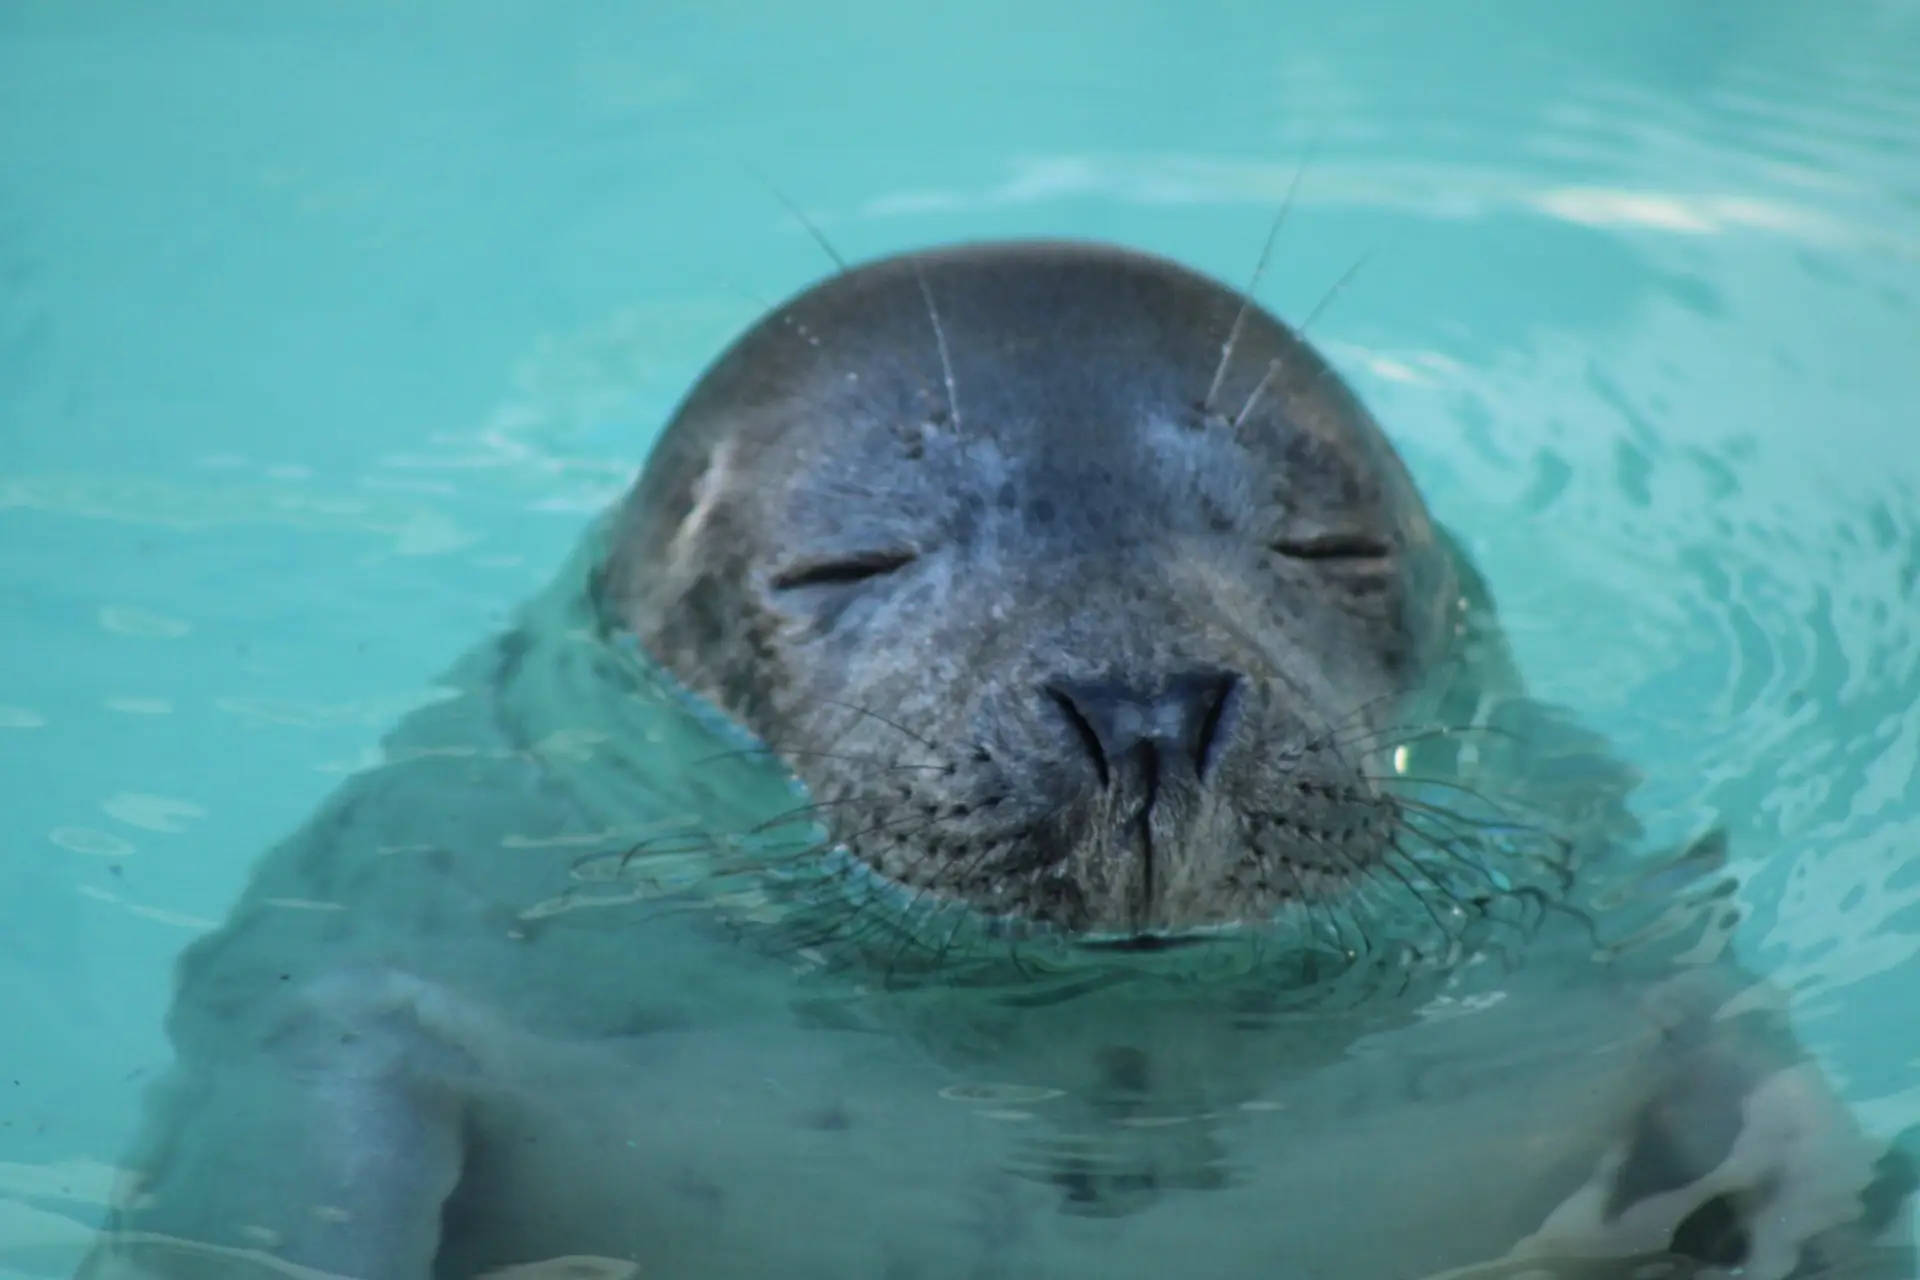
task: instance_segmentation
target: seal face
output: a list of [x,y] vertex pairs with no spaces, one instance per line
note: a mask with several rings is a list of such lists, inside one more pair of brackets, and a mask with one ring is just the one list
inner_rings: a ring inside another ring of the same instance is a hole
[[1397,856],[1406,831],[1385,779],[1406,707],[1445,655],[1459,587],[1420,498],[1379,427],[1313,349],[1234,290],[1160,258],[1085,244],[998,243],[891,258],[835,276],[768,315],[717,361],[671,421],[626,506],[602,587],[605,603],[657,661],[761,737],[809,786],[836,841],[897,889],[1091,938],[1138,943],[1267,919],[1285,903],[1321,901]]

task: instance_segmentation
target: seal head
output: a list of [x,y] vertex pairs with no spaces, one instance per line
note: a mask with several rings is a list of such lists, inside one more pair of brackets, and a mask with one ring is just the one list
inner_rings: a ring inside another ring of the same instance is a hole
[[1088,244],[996,243],[892,257],[836,275],[776,308],[716,361],[676,412],[624,507],[601,584],[602,602],[662,666],[777,750],[810,790],[835,841],[887,885],[913,897],[1046,926],[1079,940],[1144,947],[1272,918],[1285,904],[1322,902],[1396,857],[1401,814],[1386,785],[1398,725],[1448,651],[1459,590],[1453,565],[1399,457],[1337,374],[1305,341],[1233,289],[1154,256]]

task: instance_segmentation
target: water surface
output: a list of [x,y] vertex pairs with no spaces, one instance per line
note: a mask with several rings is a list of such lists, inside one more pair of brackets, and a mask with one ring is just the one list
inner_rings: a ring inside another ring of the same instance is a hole
[[1306,153],[1314,154],[1261,297],[1298,321],[1366,259],[1310,330],[1360,388],[1494,583],[1530,678],[1612,736],[1650,775],[1644,810],[1655,837],[1679,839],[1717,820],[1734,834],[1747,958],[1797,993],[1800,1025],[1876,1130],[1920,1122],[1919,442],[1920,5],[1736,4],[1211,5],[988,2],[936,13],[851,0],[803,6],[509,2],[62,4],[24,0],[0,10],[0,610],[0,1025],[0,1274],[59,1275],[75,1254],[157,1067],[172,957],[224,914],[257,852],[297,823],[466,646],[552,575],[591,516],[622,489],[681,390],[741,324],[830,265],[746,165],[796,200],[848,257],[985,234],[1073,234],[1118,239],[1241,281]]

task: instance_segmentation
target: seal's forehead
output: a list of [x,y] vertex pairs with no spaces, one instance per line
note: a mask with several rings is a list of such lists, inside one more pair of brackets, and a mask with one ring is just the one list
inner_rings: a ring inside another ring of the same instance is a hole
[[1018,244],[969,246],[875,263],[802,296],[793,306],[794,323],[807,325],[821,341],[814,349],[831,364],[835,351],[879,358],[880,374],[902,373],[936,410],[948,410],[963,429],[1034,421],[1075,422],[1158,409],[1189,411],[1202,400],[1240,301],[1229,290],[1173,264],[1120,250],[1083,245]]
[[1420,505],[1390,444],[1336,375],[1308,345],[1233,289],[1166,260],[1101,245],[1016,242],[963,246],[880,260],[831,277],[771,311],[712,366],[683,404],[648,465],[653,494],[686,505],[673,491],[710,466],[725,445],[733,496],[761,511],[740,518],[784,526],[788,515],[854,499],[930,518],[964,490],[993,502],[1013,479],[1018,502],[1023,488],[1110,505],[1137,503],[1141,519],[1196,495],[1228,504],[1276,503],[1283,509],[1337,506],[1360,518],[1389,508],[1416,515]]
[[[881,260],[835,276],[772,310],[716,362],[683,408],[682,417],[696,422],[722,411],[734,420],[726,429],[738,432],[743,412],[757,433],[773,434],[803,425],[952,416],[962,428],[986,429],[1036,418],[1084,417],[1100,409],[1200,402],[1239,304],[1231,291],[1171,263],[1105,247],[1015,243],[971,246]],[[782,412],[756,416],[754,406],[773,406]]]
[[[681,425],[767,439],[798,430],[858,437],[862,426],[938,420],[961,431],[1014,433],[1038,427],[1051,437],[1082,428],[1101,435],[1118,423],[1167,419],[1199,424],[1209,409],[1233,419],[1270,368],[1284,373],[1269,389],[1313,388],[1330,373],[1309,347],[1235,291],[1171,261],[1102,245],[1014,242],[954,247],[868,263],[818,284],[771,311],[713,366],[681,411]],[[1338,432],[1348,425],[1340,414],[1315,424],[1306,399],[1293,395],[1299,428]],[[1287,402],[1271,393],[1246,425],[1254,439]],[[1022,449],[1045,442],[1023,438]]]

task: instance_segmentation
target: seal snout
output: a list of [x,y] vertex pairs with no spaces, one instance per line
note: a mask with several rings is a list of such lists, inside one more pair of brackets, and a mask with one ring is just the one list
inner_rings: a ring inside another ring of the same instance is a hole
[[1230,729],[1230,715],[1240,681],[1236,675],[1216,671],[1188,671],[1154,682],[1118,680],[1056,680],[1045,685],[1044,693],[1075,734],[1103,788],[1113,785],[1116,774],[1130,767],[1140,766],[1149,785],[1157,778],[1183,776],[1205,783]]
[[1214,784],[1221,759],[1236,730],[1242,678],[1225,671],[1189,669],[1142,678],[1056,679],[1041,686],[1068,752],[1062,762],[1077,769],[1086,803],[1076,844],[1079,879],[1095,893],[1089,903],[1096,918],[1134,933],[1172,924],[1184,913],[1193,884],[1211,846],[1204,817],[1218,807],[1201,798]]

